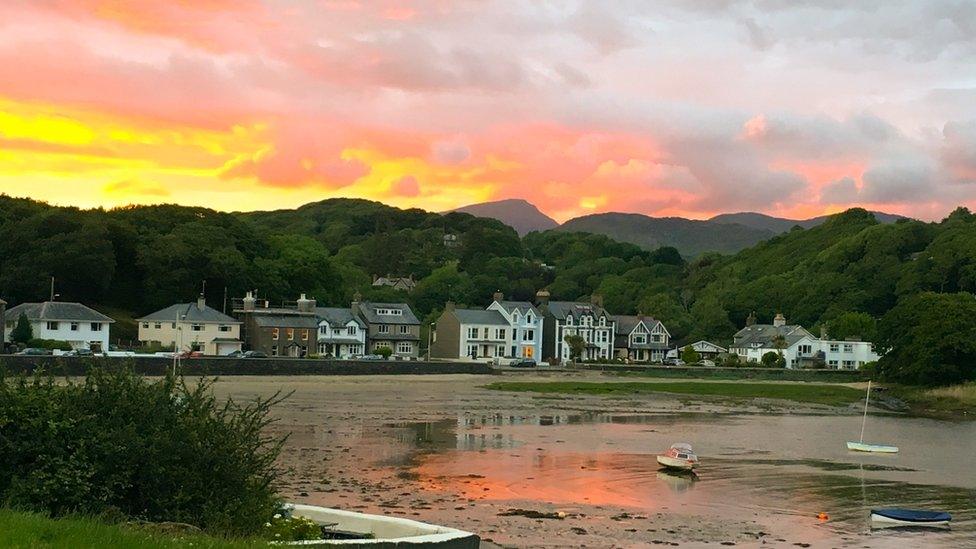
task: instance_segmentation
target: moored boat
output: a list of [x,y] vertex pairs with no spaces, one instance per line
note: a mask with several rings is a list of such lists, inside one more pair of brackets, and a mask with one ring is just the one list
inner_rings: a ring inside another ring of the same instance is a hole
[[876,525],[901,526],[943,526],[948,525],[951,520],[951,516],[948,512],[937,511],[919,510],[892,508],[876,509],[871,510],[871,519]]
[[693,470],[699,463],[699,460],[689,443],[675,443],[663,454],[657,455],[657,462],[661,465],[668,468],[689,471]]
[[856,451],[880,453],[899,453],[899,448],[895,446],[868,444],[865,443],[848,441],[847,446],[848,450]]

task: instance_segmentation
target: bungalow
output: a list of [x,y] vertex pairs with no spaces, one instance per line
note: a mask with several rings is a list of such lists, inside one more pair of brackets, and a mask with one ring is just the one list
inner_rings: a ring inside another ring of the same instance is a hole
[[205,298],[201,295],[195,303],[181,303],[172,305],[138,319],[138,340],[145,345],[154,343],[180,350],[200,351],[207,355],[222,356],[241,350],[242,342],[240,338],[241,322],[206,305]]
[[660,321],[643,315],[613,315],[615,326],[615,347],[618,358],[631,361],[642,362],[659,362],[664,359],[670,344],[670,334]]
[[364,354],[366,345],[366,324],[356,316],[352,308],[327,308],[321,307],[314,310],[318,319],[318,355],[339,358],[346,358]]
[[50,301],[39,303],[23,303],[6,310],[3,341],[7,341],[22,314],[26,316],[31,326],[34,338],[67,342],[74,349],[90,349],[97,352],[109,350],[110,333],[109,332],[113,319],[79,303]]
[[608,360],[614,355],[615,324],[612,317],[602,306],[602,299],[594,294],[589,303],[577,302],[549,301],[549,291],[543,290],[537,293],[538,310],[544,314],[543,335],[543,358],[562,361],[571,359],[570,349],[565,337],[575,335],[583,338],[585,347],[580,358],[584,360]]
[[825,337],[817,338],[800,325],[788,325],[783,314],[776,314],[772,325],[764,324],[755,324],[755,316],[750,314],[746,326],[734,335],[733,343],[729,349],[730,353],[738,355],[741,360],[759,362],[767,352],[782,353],[787,368],[798,368],[806,366],[821,366],[837,369],[858,369],[866,363],[878,360],[878,356],[870,342],[854,340],[848,341],[829,340]]
[[406,303],[373,303],[366,301],[360,301],[358,293],[352,305],[357,318],[366,326],[368,347],[370,352],[374,352],[377,348],[384,347],[391,348],[395,356],[409,358],[415,358],[419,356],[420,322]]

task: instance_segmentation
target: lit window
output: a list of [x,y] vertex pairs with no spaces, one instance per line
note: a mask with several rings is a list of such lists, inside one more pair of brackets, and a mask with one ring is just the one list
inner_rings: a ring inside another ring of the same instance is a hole
[[280,329],[278,328],[273,328],[272,331],[272,339],[274,340],[278,340],[280,336]]
[[287,339],[290,340],[294,340],[295,332],[294,328],[288,328],[286,329]]

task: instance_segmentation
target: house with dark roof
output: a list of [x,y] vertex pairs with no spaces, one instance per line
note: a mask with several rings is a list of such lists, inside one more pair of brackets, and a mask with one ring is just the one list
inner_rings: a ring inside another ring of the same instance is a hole
[[579,336],[583,338],[585,347],[580,359],[585,361],[608,360],[614,357],[615,331],[615,324],[612,316],[603,308],[601,296],[593,295],[590,302],[576,302],[550,301],[548,291],[543,290],[537,293],[537,309],[544,314],[542,351],[544,359],[560,362],[571,359],[570,347],[566,341],[567,336]]
[[158,344],[164,347],[182,351],[200,351],[207,355],[223,356],[242,349],[241,332],[242,322],[207,305],[202,295],[193,303],[178,303],[139,318],[138,339],[145,345]]
[[615,349],[617,357],[628,361],[639,362],[662,362],[670,346],[670,334],[660,321],[644,315],[614,315],[615,331]]
[[879,357],[874,348],[872,343],[854,338],[841,341],[829,339],[824,332],[819,339],[801,326],[787,324],[785,317],[778,313],[771,324],[756,324],[754,312],[747,320],[746,326],[735,334],[729,352],[737,355],[742,360],[748,362],[760,362],[764,354],[774,352],[783,356],[786,368],[799,368],[813,365],[835,369],[857,369],[869,362],[877,361]]
[[453,302],[447,302],[444,311],[438,319],[436,325],[436,333],[431,345],[431,358],[457,359],[461,358],[476,359],[491,359],[509,357],[508,346],[510,335],[510,325],[507,319],[497,310],[471,309],[458,309]]
[[317,349],[317,337],[319,322],[315,312],[316,302],[302,294],[293,306],[274,307],[266,300],[259,300],[253,292],[247,292],[244,298],[234,302],[234,314],[242,323],[242,338],[247,349],[266,353],[270,356],[305,357],[313,350]]
[[364,354],[366,345],[366,324],[356,316],[352,308],[316,307],[315,312],[318,319],[318,329],[317,336],[318,354],[323,357],[346,358]]
[[514,358],[532,358],[540,361],[542,357],[543,323],[544,319],[543,315],[532,303],[525,301],[506,301],[502,292],[496,292],[493,296],[493,302],[488,306],[488,310],[498,311],[508,322],[511,330],[508,344],[508,356]]
[[372,286],[377,287],[385,286],[400,290],[409,292],[414,290],[416,286],[416,281],[414,280],[412,275],[406,277],[389,275],[383,276],[374,276]]
[[384,347],[391,348],[395,356],[406,358],[415,358],[419,356],[420,329],[420,322],[407,303],[376,303],[360,300],[358,293],[353,302],[352,307],[357,318],[365,324],[366,330],[367,345],[370,352],[374,352],[377,348]]
[[40,303],[22,303],[7,310],[4,328],[4,341],[9,340],[9,336],[22,314],[26,316],[31,326],[34,338],[67,342],[74,349],[90,349],[97,352],[109,350],[110,327],[115,320],[80,303],[50,301]]

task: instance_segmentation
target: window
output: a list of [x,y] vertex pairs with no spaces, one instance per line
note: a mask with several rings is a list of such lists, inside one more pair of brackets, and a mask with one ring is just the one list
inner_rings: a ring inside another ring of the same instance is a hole
[[204,328],[202,324],[192,324],[191,327],[191,331],[196,331],[194,332],[203,331]]
[[99,332],[102,328],[102,324],[100,323],[91,323],[90,327],[91,331],[95,332]]
[[477,339],[478,335],[478,329],[474,327],[469,327],[467,330],[467,338],[470,339]]
[[378,325],[378,333],[386,334],[390,333],[390,326],[388,325]]
[[407,325],[400,325],[399,328],[399,333],[402,334],[409,334],[409,326]]
[[634,344],[645,344],[646,342],[646,335],[642,334],[635,334],[632,339]]
[[495,352],[496,352],[495,356],[498,357],[503,357],[505,353],[504,352],[504,346],[497,346]]
[[468,345],[467,347],[467,351],[466,356],[472,358],[477,358],[477,354],[478,346],[476,345]]
[[347,327],[347,335],[351,336],[355,336],[357,333],[357,327],[354,325],[352,325]]
[[[304,341],[308,341],[309,337],[309,331],[310,330],[306,329],[302,331],[302,340]],[[304,346],[303,349],[307,349]]]
[[[279,352],[279,349],[277,345],[275,345],[271,347],[271,356],[278,356]],[[277,329],[274,330],[277,331]]]
[[840,347],[839,344],[835,343],[830,343],[829,348],[830,352],[835,353],[839,352]]
[[303,357],[307,357],[308,353],[308,347],[306,346],[301,346],[300,349],[300,354],[299,356]]
[[402,316],[402,309],[382,308],[378,308],[374,310],[377,315],[396,316]]
[[829,366],[835,367],[838,365],[838,361],[836,360],[829,360],[828,363]]
[[526,322],[531,324],[532,323],[534,322],[533,317],[534,316],[530,313],[529,312],[526,316]]
[[844,360],[842,363],[844,368],[853,368],[855,364],[855,361],[849,360]]
[[811,354],[812,350],[812,349],[811,345],[801,345],[799,346],[798,347],[798,351],[800,355],[804,355]]
[[409,342],[399,342],[396,348],[398,353],[412,353],[412,344]]
[[231,330],[231,326],[227,325],[219,325],[219,328],[218,328],[220,332],[230,332]]
[[142,326],[144,329],[148,329],[149,327],[149,323],[147,322],[145,323],[143,323]]
[[295,329],[293,328],[288,328],[286,329],[287,339],[290,340],[294,340],[295,336]]
[[523,341],[533,341],[534,339],[534,330],[525,330],[523,333]]
[[[79,323],[75,322],[72,322],[70,325],[70,330],[73,331],[78,331],[79,329]],[[158,323],[156,327],[159,328],[159,327]]]
[[59,323],[55,321],[48,321],[46,325],[48,330],[58,330],[59,328]]
[[500,339],[502,340],[506,338],[506,330],[503,328],[498,328],[500,329],[496,329],[496,339]]
[[490,338],[489,334],[490,330],[488,327],[484,327],[483,330],[483,336],[486,340]]
[[171,328],[175,330],[177,328],[177,324],[174,322],[175,323],[171,323]]
[[569,325],[573,325],[573,317],[574,316],[570,315],[568,317],[567,315],[566,324]]
[[605,326],[606,324],[606,318],[601,316],[599,324],[601,325],[599,326]]
[[[280,336],[280,329],[278,328],[273,328],[272,331],[272,339],[274,340],[278,340]],[[278,347],[274,347],[275,349]]]
[[[162,324],[158,322],[154,324],[154,329],[158,329],[157,330],[161,329]],[[73,330],[75,329],[74,327]]]
[[516,346],[512,346],[511,349],[511,356],[516,356]]
[[853,344],[844,344],[844,352],[847,353],[852,353],[853,351]]

